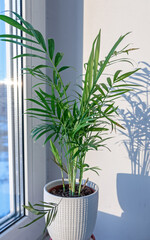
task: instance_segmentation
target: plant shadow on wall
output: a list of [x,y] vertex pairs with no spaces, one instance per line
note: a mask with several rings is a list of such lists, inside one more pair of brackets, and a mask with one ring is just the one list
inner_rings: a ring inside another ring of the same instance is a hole
[[98,211],[97,222],[95,230],[95,235],[98,239],[100,235],[100,239],[111,240],[150,240],[150,229],[149,225],[150,219],[150,103],[148,98],[150,95],[150,63],[142,62],[138,64],[141,70],[132,77],[130,77],[129,81],[143,86],[128,96],[123,96],[128,105],[128,110],[121,110],[120,112],[122,116],[122,123],[126,129],[126,131],[122,131],[121,135],[123,134],[124,141],[123,142],[128,153],[129,158],[131,162],[131,174],[119,173],[117,176],[117,192],[119,204],[123,211],[121,217]]
[[98,211],[97,222],[95,229],[95,235],[98,239],[113,240],[150,240],[150,229],[149,225],[150,217],[150,103],[148,98],[150,94],[150,63],[142,62],[138,64],[141,69],[139,72],[134,74],[134,77],[130,77],[130,83],[133,81],[143,86],[143,87],[138,90],[134,91],[132,95],[128,96],[124,96],[128,104],[128,110],[121,110],[122,119],[122,123],[127,130],[122,132],[124,139],[123,143],[128,153],[129,158],[131,162],[131,174],[119,173],[117,176],[117,192],[119,204],[123,211],[121,217]]
[[131,238],[135,237],[141,240],[146,239],[150,239],[150,230],[149,226],[150,212],[150,150],[150,107],[149,103],[150,81],[150,65],[145,62],[139,63],[141,70],[128,80],[130,83],[133,82],[141,85],[140,89],[127,96],[123,96],[127,102],[129,106],[129,110],[121,110],[120,114],[121,113],[123,124],[127,131],[120,131],[125,138],[123,142],[128,153],[129,158],[131,161],[131,170],[132,174],[126,174],[121,173],[117,175],[117,188],[118,200],[123,212],[121,217],[126,226],[129,230],[128,233]]

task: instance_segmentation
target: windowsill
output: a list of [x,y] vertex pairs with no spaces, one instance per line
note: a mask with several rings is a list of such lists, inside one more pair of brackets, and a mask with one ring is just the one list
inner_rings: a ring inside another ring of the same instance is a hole
[[48,231],[47,233],[45,233],[44,239],[42,234],[37,240],[50,240],[50,235],[49,237]]

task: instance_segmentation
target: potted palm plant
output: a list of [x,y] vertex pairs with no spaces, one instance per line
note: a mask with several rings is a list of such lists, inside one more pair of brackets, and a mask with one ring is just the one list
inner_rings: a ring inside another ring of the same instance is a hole
[[[46,134],[45,145],[48,141],[53,155],[53,160],[60,168],[62,179],[48,183],[44,188],[44,201],[39,204],[25,206],[25,208],[37,215],[37,220],[45,216],[46,226],[53,240],[73,240],[77,239],[84,240],[89,240],[93,232],[96,219],[98,200],[98,186],[94,183],[88,180],[83,180],[83,173],[90,170],[98,173],[100,167],[90,166],[86,163],[86,155],[88,151],[106,147],[106,140],[110,138],[110,132],[117,127],[123,128],[116,119],[118,115],[116,101],[122,95],[129,92],[134,85],[125,83],[126,78],[135,73],[138,69],[124,73],[120,70],[117,70],[112,77],[107,76],[105,82],[99,82],[106,68],[112,64],[116,64],[121,61],[131,63],[126,57],[117,58],[122,54],[127,53],[132,49],[128,49],[128,46],[118,51],[117,48],[127,34],[120,37],[109,52],[104,60],[99,60],[101,32],[99,32],[92,45],[92,49],[88,61],[85,65],[85,73],[82,86],[78,86],[80,90],[72,100],[68,94],[69,83],[65,85],[61,76],[62,72],[70,67],[59,65],[64,55],[59,52],[55,53],[55,43],[53,39],[49,39],[45,41],[41,33],[19,15],[13,12],[15,19],[0,14],[0,19],[25,33],[28,36],[4,35],[0,36],[1,40],[21,45],[24,48],[28,48],[35,52],[30,54],[23,53],[14,57],[15,58],[37,57],[46,59],[46,64],[23,68],[23,73],[28,73],[41,80],[34,88],[35,98],[26,99],[35,105],[35,106],[26,110],[27,115],[40,119],[40,124],[32,129],[32,137],[36,140]],[[48,93],[42,90],[42,83],[50,86],[51,92]],[[42,70],[47,68],[52,71],[52,78]],[[59,152],[56,146],[56,141],[60,147]],[[67,176],[67,179],[64,178],[64,172]],[[37,207],[45,207],[41,210]],[[32,46],[27,44],[32,42]]]

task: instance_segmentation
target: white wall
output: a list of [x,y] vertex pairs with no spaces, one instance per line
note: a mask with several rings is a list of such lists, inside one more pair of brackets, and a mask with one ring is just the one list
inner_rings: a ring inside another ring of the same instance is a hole
[[[133,31],[125,40],[123,45],[131,43],[131,47],[136,47],[141,48],[137,51],[133,52],[130,56],[138,63],[144,61],[135,67],[139,66],[142,68],[136,78],[145,81],[142,85],[146,84],[149,89],[147,81],[150,75],[150,55],[150,19],[149,14],[150,4],[150,0],[138,0],[134,1],[126,0],[84,0],[71,0],[46,0],[46,31],[47,37],[55,39],[57,50],[61,51],[65,53],[63,64],[70,64],[76,68],[77,72],[70,72],[63,77],[67,80],[70,79],[72,83],[80,81],[78,77],[82,70],[82,50],[83,52],[83,62],[87,62],[92,43],[100,28],[102,29],[101,50],[101,58],[103,59],[119,36],[128,32]],[[94,166],[98,165],[102,170],[99,177],[92,173],[85,174],[90,176],[90,179],[98,183],[100,191],[99,198],[99,209],[95,233],[96,239],[99,240],[103,239],[108,240],[150,240],[149,222],[150,216],[149,214],[150,210],[150,194],[149,190],[150,182],[149,177],[143,176],[134,176],[131,167],[131,162],[130,158],[137,160],[134,154],[130,157],[123,143],[124,136],[116,133],[114,138],[108,142],[111,152],[106,150],[95,152],[90,152],[87,156],[87,161]],[[138,101],[136,101],[136,109],[139,109],[134,115],[134,124],[137,128],[142,130],[138,134],[139,139],[142,133],[145,137],[148,144],[150,133],[149,129],[148,100],[148,93],[143,93]],[[47,176],[48,180],[55,179],[59,176],[58,170],[50,160],[49,149],[47,152]],[[149,149],[147,149],[144,157],[144,150],[141,150],[140,156],[140,160],[146,159],[147,166],[149,165]],[[130,104],[120,101],[121,108],[127,108]],[[127,173],[130,175],[121,175],[117,178],[117,173]],[[128,67],[125,65],[124,69],[128,71]],[[132,145],[133,140],[129,139]],[[143,105],[146,104],[145,111]],[[138,120],[136,124],[136,117]]]
[[[80,76],[82,72],[83,50],[83,1],[79,0],[74,1],[66,0],[46,0],[46,32],[47,38],[54,38],[55,42],[56,51],[59,51],[64,53],[62,64],[72,66],[76,69],[71,69],[66,71],[62,76],[65,83],[71,82],[71,88],[70,95],[74,95],[73,89],[75,91],[75,84],[81,82],[81,78]],[[50,160],[51,154],[49,150],[49,145],[47,148],[47,164],[48,162],[47,171],[47,176],[48,180],[57,179],[60,175],[60,171],[56,165]]]
[[[120,240],[133,239],[146,240],[150,239],[149,222],[150,217],[149,210],[149,200],[150,196],[149,187],[149,177],[141,177],[141,180],[135,177],[131,180],[130,176],[124,176],[124,178],[117,180],[117,173],[132,173],[131,166],[131,162],[129,158],[128,153],[122,141],[125,138],[119,134],[116,134],[115,138],[107,143],[112,152],[105,150],[97,152],[90,152],[87,157],[88,162],[94,166],[98,165],[102,170],[100,173],[100,177],[90,172],[90,180],[92,180],[98,183],[100,189],[99,200],[99,210],[97,223],[95,231],[96,239]],[[135,43],[130,47],[137,47],[141,49],[131,54],[131,58],[135,60],[137,63],[143,61],[150,64],[150,17],[149,13],[150,5],[150,1],[146,0],[142,1],[138,0],[134,1],[126,0],[94,0],[84,0],[84,24],[83,61],[86,62],[88,58],[92,42],[101,27],[102,32],[101,47],[102,47],[101,54],[102,60],[120,35],[124,34],[132,30],[132,32],[123,43]],[[140,63],[139,66],[143,68],[140,72],[139,78],[145,80],[150,78],[150,68],[147,64]],[[143,132],[148,140],[149,132],[149,121],[147,121],[147,114],[141,116],[142,125],[138,122],[137,130],[140,126],[145,129],[146,123],[148,126],[147,130]],[[121,204],[127,205],[127,201],[129,206],[124,207],[124,213],[118,201],[118,195],[119,193]],[[141,98],[144,103],[148,104],[148,100],[146,100],[146,93]],[[147,156],[147,164],[149,160],[149,155]],[[122,108],[125,103],[121,103]],[[150,152],[147,149],[147,155]],[[118,193],[117,191],[117,183],[118,185]],[[133,186],[131,185],[133,180]],[[89,175],[89,173],[84,176]]]

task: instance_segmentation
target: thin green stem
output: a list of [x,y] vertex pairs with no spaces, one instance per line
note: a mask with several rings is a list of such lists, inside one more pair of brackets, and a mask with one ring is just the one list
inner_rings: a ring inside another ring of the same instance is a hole
[[63,188],[63,192],[65,192],[65,186],[64,179],[63,170],[61,169],[62,180]]
[[74,196],[75,192],[76,180],[77,168],[75,165],[73,168],[73,175],[72,188],[72,196]]
[[80,196],[81,192],[82,183],[83,175],[83,165],[85,161],[85,153],[81,155],[80,158],[80,172],[79,183],[78,196]]
[[80,173],[79,184],[78,192],[78,196],[80,196],[81,192],[82,183],[83,173],[83,169],[84,168],[80,169]]
[[[72,188],[73,186],[72,191],[72,196],[74,196],[75,192],[76,179],[77,169],[77,165],[78,157],[75,157],[73,165],[73,177]],[[77,153],[76,152],[78,151],[78,148],[75,148],[73,152],[73,155]]]

